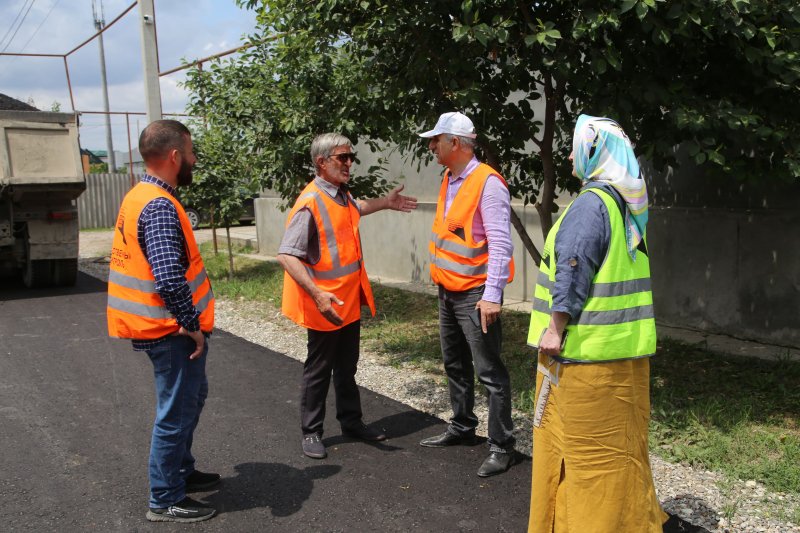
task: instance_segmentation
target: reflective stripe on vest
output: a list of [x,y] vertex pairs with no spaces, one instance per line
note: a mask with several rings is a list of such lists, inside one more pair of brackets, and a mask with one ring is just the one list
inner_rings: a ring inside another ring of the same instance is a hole
[[485,275],[488,270],[488,262],[482,265],[474,266],[465,265],[451,261],[449,261],[443,258],[435,256],[430,256],[430,262],[440,268],[454,272],[466,276],[475,277]]
[[[149,293],[157,294],[154,280],[143,280],[122,273],[117,271],[110,271],[108,281],[114,283],[123,287]],[[191,280],[187,280],[192,293],[196,292],[207,278],[207,274],[204,267],[201,272]]]
[[[429,262],[432,281],[450,291],[462,291],[483,285],[486,281],[488,269],[488,243],[485,239],[479,243],[475,241],[472,232],[474,216],[478,209],[487,179],[492,175],[497,177],[507,187],[504,179],[493,169],[481,162],[463,181],[445,216],[444,209],[449,181],[449,171],[445,172],[438,196],[437,209],[432,228],[429,244]],[[514,262],[512,257],[509,263],[509,283],[514,279]],[[461,234],[456,234],[455,230],[461,230]]]
[[358,225],[360,215],[352,196],[347,193],[345,206],[340,205],[312,181],[305,188],[287,217],[287,227],[298,210],[305,208],[309,210],[317,227],[320,257],[318,262],[313,265],[301,260],[304,269],[320,289],[332,293],[345,303],[334,308],[343,320],[342,324],[337,326],[328,321],[319,311],[314,300],[288,273],[284,273],[282,312],[289,318],[303,327],[321,331],[335,330],[360,319],[362,304],[368,305],[374,316],[374,300],[363,263]]
[[488,243],[485,243],[481,246],[473,248],[440,238],[436,233],[432,232],[431,235],[431,240],[434,244],[435,248],[451,252],[469,258],[474,258],[484,254],[488,254]]
[[[566,328],[567,338],[560,357],[568,361],[585,362],[598,362],[650,356],[654,354],[656,347],[656,336],[648,256],[640,252],[635,262],[629,257],[625,241],[625,229],[621,213],[615,201],[607,192],[593,188],[584,190],[581,194],[593,193],[602,199],[608,211],[611,228],[611,237],[607,254],[593,279],[585,305],[580,315],[570,320]],[[552,307],[552,291],[555,280],[555,240],[562,221],[572,204],[570,204],[548,234],[542,253],[543,257],[534,293],[528,344],[537,347],[543,331],[549,326]]]
[[[134,302],[116,297],[112,296],[108,296],[108,307],[114,309],[127,313],[155,319],[171,319],[172,315],[165,306],[155,306]],[[213,294],[209,291],[195,304],[195,308],[201,313],[207,309],[213,298]]]
[[159,186],[151,183],[139,183],[128,192],[120,208],[113,241],[109,276],[107,313],[109,334],[116,337],[144,340],[156,339],[176,332],[180,327],[173,315],[169,312],[157,290],[151,268],[138,242],[138,221],[142,211],[149,202],[160,197],[168,199],[175,206],[183,233],[188,264],[185,275],[192,294],[193,305],[200,314],[199,321],[201,330],[209,333],[214,327],[214,298],[209,279],[205,269],[188,219],[180,203]]
[[[326,238],[326,242],[331,258],[332,268],[326,270],[320,269],[313,265],[308,264],[304,265],[308,273],[312,278],[324,280],[332,280],[358,271],[361,267],[362,263],[360,259],[349,264],[345,265],[341,265],[339,254],[338,244],[336,240],[333,224],[327,208],[321,198],[320,193],[315,191],[301,195],[298,201],[308,199],[313,200],[318,209]],[[353,201],[350,195],[348,202]]]

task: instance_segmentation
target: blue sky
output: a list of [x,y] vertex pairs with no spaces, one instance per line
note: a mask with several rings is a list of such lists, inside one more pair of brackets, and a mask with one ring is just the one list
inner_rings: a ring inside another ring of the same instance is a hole
[[[233,0],[154,0],[157,25],[160,67],[162,72],[180,65],[182,59],[192,61],[241,45],[241,37],[255,29],[255,13],[238,8]],[[95,33],[92,12],[92,0],[0,0],[0,38],[0,51],[12,52],[65,54]],[[104,40],[110,107],[111,111],[145,111],[144,88],[142,78],[139,14],[138,5],[104,33]],[[38,108],[49,110],[53,102],[60,102],[62,111],[72,111],[62,58],[0,57],[0,93],[25,101],[32,98]],[[76,110],[103,111],[98,46],[95,40],[68,57]],[[163,112],[183,113],[188,96],[178,84],[185,76],[181,72],[160,78]],[[90,149],[106,149],[104,119],[102,115],[82,115],[81,146]],[[115,115],[111,116],[114,150],[127,152],[127,139],[124,115]],[[134,0],[103,0],[105,19],[109,23],[131,5]],[[136,146],[137,131],[144,127],[146,118],[131,116],[131,143]]]

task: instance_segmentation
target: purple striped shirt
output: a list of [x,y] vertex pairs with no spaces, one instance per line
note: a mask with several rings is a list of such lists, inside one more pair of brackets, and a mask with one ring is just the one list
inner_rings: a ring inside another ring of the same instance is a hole
[[[509,276],[509,266],[513,251],[513,244],[511,239],[510,212],[510,195],[507,188],[497,176],[492,175],[487,180],[473,222],[473,236],[477,243],[487,238],[489,259],[487,278],[482,299],[499,304]],[[444,215],[446,216],[450,206],[466,177],[475,170],[480,162],[474,156],[459,176],[450,176],[445,198]]]

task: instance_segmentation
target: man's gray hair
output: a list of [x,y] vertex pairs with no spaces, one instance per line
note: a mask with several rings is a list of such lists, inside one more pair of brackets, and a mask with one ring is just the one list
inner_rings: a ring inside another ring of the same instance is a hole
[[451,140],[454,138],[458,138],[462,146],[474,150],[475,146],[476,146],[475,139],[457,135],[449,134],[445,133],[447,134],[443,134],[447,140]]
[[314,138],[311,144],[310,152],[312,163],[316,166],[316,160],[318,156],[329,157],[335,148],[341,146],[348,146],[352,148],[352,144],[350,140],[342,134],[336,133],[323,133]]

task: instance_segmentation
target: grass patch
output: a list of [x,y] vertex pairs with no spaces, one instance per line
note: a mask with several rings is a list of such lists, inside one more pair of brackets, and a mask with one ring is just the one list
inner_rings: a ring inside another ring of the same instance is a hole
[[[276,263],[262,261],[240,256],[235,256],[235,274],[232,279],[228,279],[229,265],[229,259],[226,246],[220,246],[219,254],[214,254],[212,243],[208,242],[200,245],[200,250],[203,257],[206,269],[211,280],[215,295],[231,299],[239,299],[268,302],[280,308],[283,278],[283,269]],[[248,253],[247,248],[234,246],[234,253]]]
[[[736,478],[758,480],[773,490],[800,494],[800,362],[773,361],[718,355],[699,348],[664,339],[659,344],[657,356],[651,359],[652,421],[650,435],[651,449],[667,460],[684,462],[720,472]],[[391,364],[398,366],[409,364],[443,377],[439,339],[437,301],[433,296],[373,284],[377,310],[376,317],[362,316],[363,347],[385,354]],[[228,298],[267,302],[280,308],[283,274],[281,267],[275,263],[235,257],[236,277],[228,281],[228,258],[223,249],[216,257],[208,242],[200,247],[216,294]],[[514,408],[531,413],[534,398],[535,358],[526,344],[529,314],[505,310],[503,314],[503,357],[511,374]]]
[[[370,317],[368,313],[362,314],[362,336],[367,346],[387,356],[392,364],[398,366],[410,364],[432,373],[444,376],[440,348],[437,297],[373,284],[376,307],[376,317]],[[502,324],[504,329],[502,356],[508,367],[513,385],[513,406],[521,410],[532,410],[532,392],[535,382],[532,352],[525,344],[529,319],[529,314],[504,311]]]
[[773,490],[800,493],[800,363],[789,361],[767,361],[751,358],[717,355],[695,347],[663,339],[659,344],[658,355],[651,360],[652,418],[650,440],[651,448],[670,461],[680,461],[722,472],[736,478],[760,480]]

